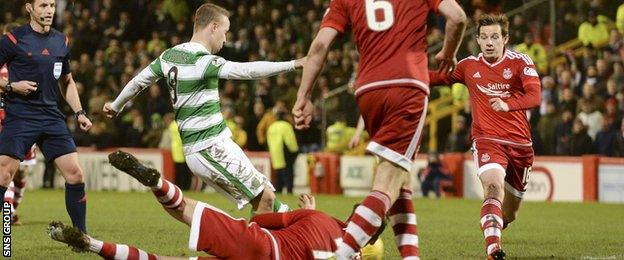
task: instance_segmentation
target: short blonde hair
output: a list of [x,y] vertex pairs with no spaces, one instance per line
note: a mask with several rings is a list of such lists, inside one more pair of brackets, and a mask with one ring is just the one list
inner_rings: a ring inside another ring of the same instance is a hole
[[218,19],[222,16],[229,17],[229,11],[217,5],[208,3],[202,5],[196,10],[194,24],[193,28],[195,32],[205,27],[210,23]]

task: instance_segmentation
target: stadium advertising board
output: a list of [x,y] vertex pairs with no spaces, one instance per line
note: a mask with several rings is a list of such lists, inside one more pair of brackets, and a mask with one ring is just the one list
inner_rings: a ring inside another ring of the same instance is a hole
[[620,164],[601,164],[598,168],[599,191],[598,195],[600,202],[619,203],[624,203],[624,163]]

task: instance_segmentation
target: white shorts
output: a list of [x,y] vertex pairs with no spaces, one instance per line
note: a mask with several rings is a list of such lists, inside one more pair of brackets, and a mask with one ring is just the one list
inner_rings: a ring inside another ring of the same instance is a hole
[[273,190],[275,190],[264,174],[256,169],[241,148],[229,138],[225,138],[214,142],[210,147],[198,152],[186,155],[186,162],[192,172],[217,191],[236,204],[240,210],[252,199],[261,194],[266,185]]

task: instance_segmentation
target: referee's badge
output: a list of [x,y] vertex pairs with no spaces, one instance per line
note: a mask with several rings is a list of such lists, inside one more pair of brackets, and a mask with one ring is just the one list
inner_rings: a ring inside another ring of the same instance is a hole
[[55,62],[54,65],[53,74],[55,79],[58,80],[60,77],[62,71],[63,63],[61,62]]

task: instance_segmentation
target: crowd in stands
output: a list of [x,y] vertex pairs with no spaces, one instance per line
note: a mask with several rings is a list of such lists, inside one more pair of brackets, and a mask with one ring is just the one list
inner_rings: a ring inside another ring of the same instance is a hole
[[[597,153],[612,156],[624,156],[624,125],[621,120],[624,108],[624,6],[611,1],[557,0],[555,34],[548,24],[549,10],[532,10],[510,17],[510,47],[528,54],[534,59],[543,78],[542,105],[531,113],[530,120],[534,130],[536,154],[559,155],[574,155]],[[149,87],[113,121],[108,121],[99,113],[105,102],[114,98],[132,77],[151,62],[165,49],[189,40],[192,33],[193,10],[206,1],[200,0],[138,0],[132,1],[102,0],[57,0],[57,11],[54,28],[63,32],[69,37],[72,48],[71,70],[77,83],[83,107],[90,113],[94,126],[88,134],[80,132],[72,116],[66,119],[78,145],[102,148],[117,146],[136,147],[168,147],[171,138],[172,111],[167,84],[163,81]],[[231,11],[231,26],[225,47],[218,55],[232,61],[289,60],[304,56],[330,0],[218,0],[213,2]],[[300,72],[254,81],[222,81],[220,91],[222,111],[236,142],[247,150],[268,151],[267,134],[273,122],[288,122],[290,110],[295,100],[301,76]],[[343,37],[328,55],[328,61],[313,94],[317,109],[311,130],[295,131],[299,151],[308,152],[321,150],[321,116],[320,100],[332,90],[348,84],[354,77],[358,59],[357,50],[347,37]],[[324,102],[330,124],[335,126],[328,135],[328,140],[349,141],[358,117],[357,106],[350,92],[346,91]],[[468,109],[455,123],[458,130],[441,142],[445,151],[467,152],[470,146],[469,135],[470,117]],[[483,13],[513,9],[528,1],[462,0],[461,4],[472,19]],[[582,58],[567,53],[568,60],[553,67],[548,59],[555,48],[549,42],[553,36],[557,45],[578,38],[587,47]],[[4,10],[0,25],[12,22],[25,23],[27,17],[23,6],[10,1],[0,1],[0,10]],[[428,43],[433,46],[443,39],[444,22],[431,15]],[[472,36],[466,38],[458,58],[479,52]]]

